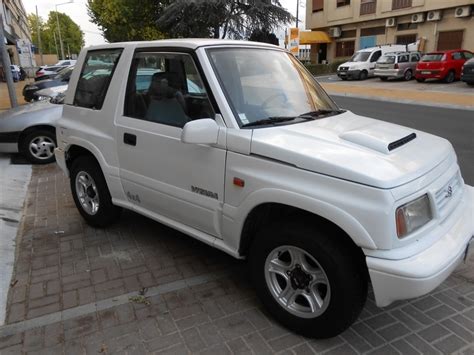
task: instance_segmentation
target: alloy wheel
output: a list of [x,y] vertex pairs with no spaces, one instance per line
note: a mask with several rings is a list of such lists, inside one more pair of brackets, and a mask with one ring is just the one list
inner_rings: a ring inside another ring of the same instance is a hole
[[77,197],[81,206],[86,213],[90,215],[94,215],[98,212],[100,204],[99,196],[96,184],[92,177],[88,173],[84,171],[80,171],[76,176],[75,182],[76,192]]

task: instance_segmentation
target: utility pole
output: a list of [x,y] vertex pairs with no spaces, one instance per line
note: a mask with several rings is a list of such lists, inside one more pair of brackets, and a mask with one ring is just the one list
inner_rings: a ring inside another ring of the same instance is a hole
[[53,31],[53,36],[56,49],[56,53],[59,59],[59,54],[57,42],[56,37],[55,31]]
[[38,48],[41,60],[41,65],[44,65],[44,61],[42,47],[41,41],[40,26],[40,20],[38,14],[38,7],[36,6],[37,25],[38,46]]
[[5,43],[4,29],[3,18],[2,14],[0,12],[0,50],[2,61],[4,72],[6,78],[8,89],[11,107],[13,108],[18,106],[17,98],[12,76],[10,59]]
[[297,0],[296,16],[296,28],[299,28],[299,0]]

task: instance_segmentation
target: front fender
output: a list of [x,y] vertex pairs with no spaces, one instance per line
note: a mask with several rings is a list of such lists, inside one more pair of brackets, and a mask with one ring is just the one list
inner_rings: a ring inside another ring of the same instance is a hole
[[248,195],[246,199],[237,207],[224,204],[223,209],[223,230],[228,232],[224,235],[226,243],[233,249],[238,250],[240,245],[242,232],[245,221],[247,217],[253,209],[262,204],[273,203],[285,205],[304,210],[324,218],[335,224],[348,234],[355,244],[362,248],[373,249],[377,248],[375,243],[360,223],[353,217],[343,210],[326,202],[293,192],[274,188],[266,188],[254,192]]

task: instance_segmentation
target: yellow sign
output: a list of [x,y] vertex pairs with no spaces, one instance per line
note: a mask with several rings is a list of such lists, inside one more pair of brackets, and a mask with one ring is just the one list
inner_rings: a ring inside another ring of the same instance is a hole
[[292,54],[297,55],[298,55],[299,49],[299,29],[297,28],[290,28],[289,45],[289,49]]

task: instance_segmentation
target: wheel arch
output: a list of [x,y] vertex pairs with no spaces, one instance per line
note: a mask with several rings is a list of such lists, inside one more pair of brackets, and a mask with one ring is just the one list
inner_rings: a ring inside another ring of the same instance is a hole
[[[246,209],[248,212],[244,215],[241,229],[240,229],[238,250],[239,254],[245,256],[253,240],[258,233],[258,230],[266,223],[270,223],[270,217],[280,218],[295,214],[302,214],[312,219],[315,223],[339,232],[342,236],[359,249],[361,248],[376,249],[376,245],[368,233],[356,219],[344,211],[332,205],[303,196],[293,196],[290,194],[285,197],[291,197],[285,200],[283,195],[275,199],[271,202],[261,202],[253,204],[251,208]],[[273,197],[278,196],[278,192],[272,192]]]
[[18,149],[20,150],[21,145],[23,140],[26,137],[31,133],[37,130],[45,130],[49,131],[55,135],[56,134],[56,130],[54,126],[49,125],[45,124],[41,124],[39,125],[29,126],[22,131],[18,137]]

